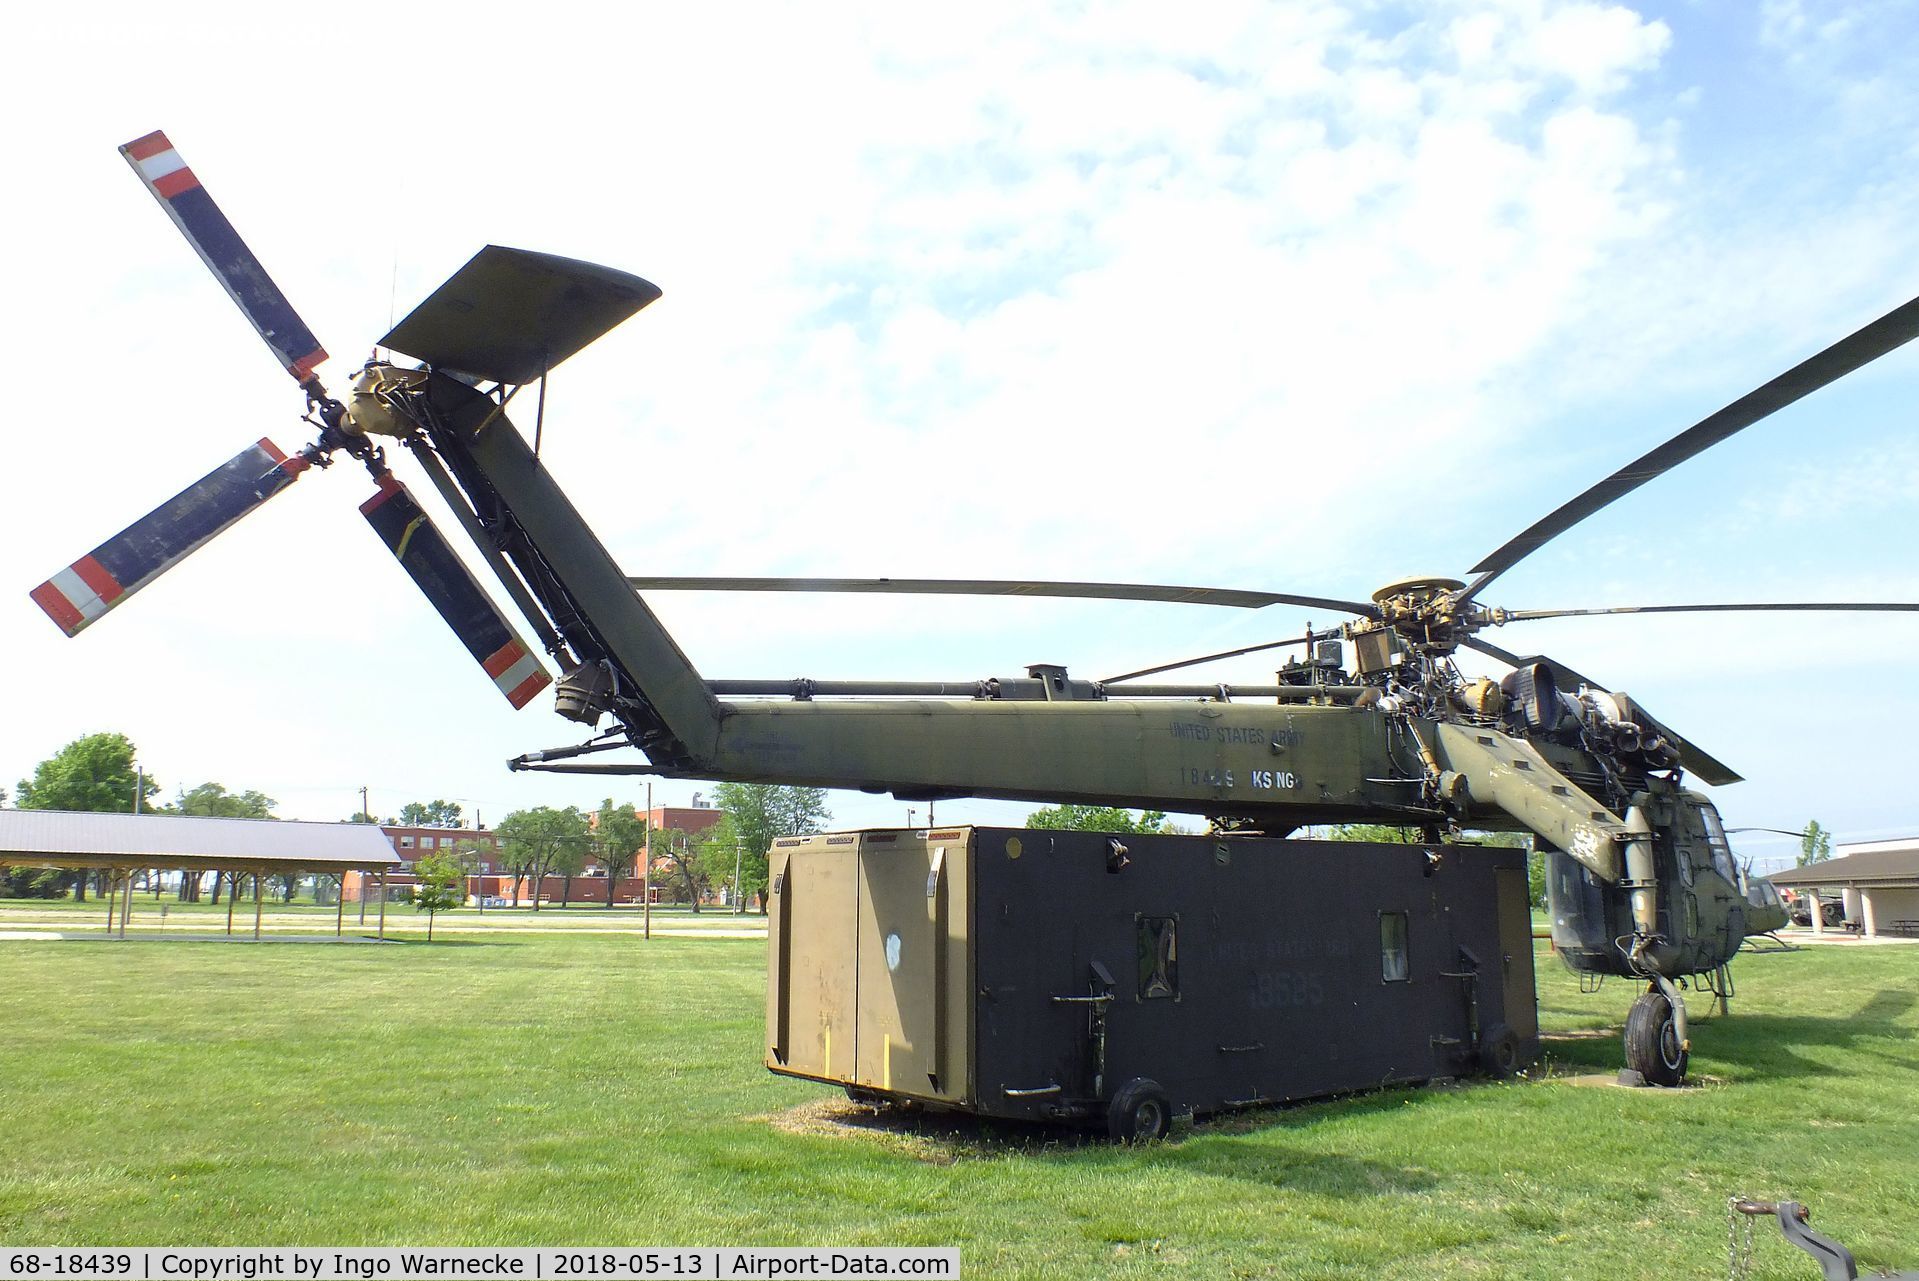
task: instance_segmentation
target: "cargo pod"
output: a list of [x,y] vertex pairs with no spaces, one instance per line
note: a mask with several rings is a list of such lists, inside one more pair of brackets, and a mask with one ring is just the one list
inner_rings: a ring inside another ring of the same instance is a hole
[[1510,1072],[1538,1048],[1523,857],[1513,849],[963,828],[794,837],[776,843],[772,862],[767,1063],[772,1070],[842,1085],[856,1098],[891,1099],[1009,1118],[1105,1123],[1119,1137],[1161,1132],[1171,1115],[1279,1102],[1475,1071]]

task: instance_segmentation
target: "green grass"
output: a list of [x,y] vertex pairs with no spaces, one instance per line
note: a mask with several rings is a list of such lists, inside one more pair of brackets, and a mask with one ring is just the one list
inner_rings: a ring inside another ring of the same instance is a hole
[[[512,927],[637,929],[644,915],[642,908],[622,902],[610,910],[601,903],[575,903],[564,908],[551,903],[536,911],[530,906],[478,909],[465,907],[438,914],[438,927],[458,929]],[[66,932],[105,930],[109,905],[105,898],[77,902],[67,899],[0,899],[0,929],[36,928]],[[223,933],[229,912],[226,901],[187,903],[136,892],[128,931],[129,938],[161,932]],[[665,929],[765,929],[766,918],[756,913],[735,914],[727,908],[709,907],[697,913],[682,905],[663,905],[652,909],[653,924]],[[284,925],[304,926],[306,934],[336,922],[337,906],[300,901],[290,904],[269,899],[260,906],[267,933],[277,919]],[[425,917],[410,902],[392,901],[386,907],[388,930],[425,931]],[[348,901],[344,915],[345,930],[352,934],[373,932],[379,917],[378,902],[369,903],[362,922],[359,902]],[[255,905],[245,894],[231,912],[235,932],[251,934]]]
[[[508,934],[425,947],[139,942],[0,943],[0,1241],[16,1244],[958,1244],[970,1276],[1709,1277],[1725,1272],[1727,1195],[1795,1196],[1871,1267],[1919,1267],[1919,947],[1827,948],[1741,960],[1735,1016],[1696,1024],[1697,1090],[1666,1092],[1575,1087],[1557,1075],[1508,1084],[1396,1092],[1204,1124],[1170,1142],[1125,1150],[1056,1133],[947,1122],[906,1129],[820,1123],[827,1090],[771,1076],[759,1066],[764,944],[753,941]],[[1617,1038],[1578,1034],[1616,1025],[1629,995],[1619,984],[1585,998],[1557,963],[1541,963],[1551,1074],[1617,1069]],[[1771,1276],[1810,1275],[1810,1263],[1763,1230],[1760,1251]]]

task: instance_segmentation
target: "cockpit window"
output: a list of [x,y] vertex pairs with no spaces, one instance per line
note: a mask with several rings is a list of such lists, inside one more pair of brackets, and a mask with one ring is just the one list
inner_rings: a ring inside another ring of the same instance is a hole
[[1739,884],[1739,878],[1726,835],[1717,812],[1710,806],[1702,805],[1697,812],[1703,824],[1714,870],[1735,886]]

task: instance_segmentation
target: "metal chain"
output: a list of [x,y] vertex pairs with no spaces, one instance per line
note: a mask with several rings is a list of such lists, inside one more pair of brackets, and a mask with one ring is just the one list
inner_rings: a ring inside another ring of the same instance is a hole
[[[1728,1197],[1728,1281],[1748,1281],[1754,1254],[1753,1247],[1754,1227],[1752,1217],[1740,1213],[1738,1209],[1739,1196]],[[1742,1239],[1741,1225],[1742,1221],[1744,1226]]]

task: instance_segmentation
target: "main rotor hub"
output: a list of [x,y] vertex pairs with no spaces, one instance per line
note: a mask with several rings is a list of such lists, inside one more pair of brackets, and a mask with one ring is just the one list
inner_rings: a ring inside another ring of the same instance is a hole
[[1423,604],[1436,596],[1460,590],[1465,586],[1464,581],[1442,576],[1421,575],[1408,577],[1390,582],[1373,592],[1371,599],[1382,606],[1395,598],[1407,598],[1410,603]]

